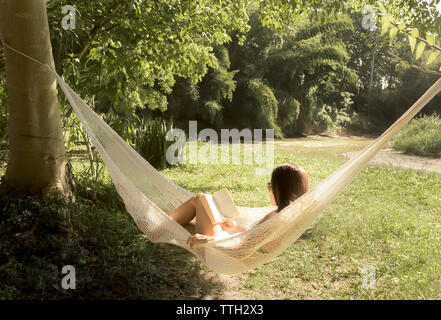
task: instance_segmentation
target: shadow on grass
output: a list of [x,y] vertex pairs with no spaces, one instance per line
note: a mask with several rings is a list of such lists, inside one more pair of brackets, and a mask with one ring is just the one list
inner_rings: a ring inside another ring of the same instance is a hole
[[172,245],[164,244],[155,244],[158,248],[157,255],[161,259],[163,264],[167,264],[167,277],[164,281],[164,286],[157,291],[157,299],[216,299],[221,297],[222,290],[226,289],[224,284],[218,278],[216,274],[205,267],[189,252],[181,248]]
[[[75,191],[76,201],[72,203],[53,198],[42,201],[36,198],[25,196],[13,199],[4,197],[0,199],[0,289],[0,299],[190,299],[217,298],[224,287],[216,275],[208,270],[192,255],[184,249],[169,244],[153,244],[140,232],[127,212],[113,185],[92,181],[82,180]],[[75,266],[76,284],[75,290],[65,290],[60,286],[64,276],[60,271],[65,264]]]

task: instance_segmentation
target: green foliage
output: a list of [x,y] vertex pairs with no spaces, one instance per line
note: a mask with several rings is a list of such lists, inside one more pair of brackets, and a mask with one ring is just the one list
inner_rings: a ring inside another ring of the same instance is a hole
[[80,178],[87,178],[95,180],[100,180],[103,176],[105,167],[95,147],[92,143],[86,131],[83,127],[78,118],[74,113],[70,105],[65,105],[62,109],[62,116],[63,132],[66,150],[69,153],[75,152],[79,145],[84,150],[87,156],[87,165],[82,163],[83,168],[80,172]]
[[183,123],[183,127],[187,126],[189,120],[197,120],[200,128],[207,127],[215,128],[219,130],[224,127],[224,106],[231,102],[236,86],[235,76],[238,71],[234,70],[230,72],[230,60],[228,50],[223,46],[218,45],[214,47],[214,52],[218,61],[217,68],[210,68],[202,81],[195,85],[191,84],[189,80],[178,79],[173,91],[169,99],[169,107],[166,115]]
[[[279,48],[272,50],[268,59],[265,75],[272,87],[276,89],[279,96],[291,96],[293,100],[289,103],[294,107],[289,114],[298,116],[291,123],[284,123],[286,131],[311,133],[316,132],[322,132],[343,124],[342,117],[351,113],[350,108],[352,103],[350,91],[355,92],[358,87],[358,76],[354,70],[346,66],[349,57],[341,37],[342,32],[353,29],[349,16],[340,16],[324,22],[312,22],[305,20],[299,21],[293,25],[292,30],[283,36],[283,41]],[[283,113],[279,115],[279,119],[285,118],[287,106],[283,106]]]
[[[273,1],[219,1],[215,0],[193,1],[100,0],[92,3],[84,0],[76,1],[77,17],[77,29],[68,31],[62,30],[60,21],[64,17],[60,8],[71,3],[66,0],[50,0],[47,5],[53,48],[57,71],[62,74],[82,97],[92,100],[98,112],[107,114],[124,119],[117,125],[124,128],[137,118],[133,110],[147,108],[164,111],[169,103],[168,97],[178,78],[187,79],[191,85],[198,84],[211,69],[213,79],[204,82],[214,85],[228,97],[227,101],[221,101],[216,97],[203,97],[196,107],[195,115],[209,125],[219,127],[226,121],[223,112],[234,91],[234,74],[227,67],[217,68],[223,62],[216,55],[216,48],[237,39],[239,44],[244,43],[244,36],[250,29],[249,16],[260,21],[260,26],[252,22],[253,30],[249,34],[251,41],[245,42],[245,50],[249,56],[239,78],[247,74],[248,80],[260,77],[264,69],[258,65],[264,63],[271,49],[288,40],[282,34],[291,32],[294,25],[308,17],[311,23],[305,30],[311,28],[309,35],[303,35],[304,40],[297,49],[307,48],[322,41],[315,28],[321,25],[325,27],[343,13],[359,11],[367,4],[375,4],[367,0],[317,2],[308,0],[296,1],[279,0]],[[401,30],[411,21],[429,43],[436,44],[439,21],[432,0],[429,7],[416,0],[384,0],[380,12],[386,21],[397,21],[402,18]],[[436,59],[436,53],[432,53],[427,59],[428,63]],[[424,56],[423,46],[419,45],[418,55]],[[247,50],[256,44],[261,50]],[[128,132],[122,129],[122,136],[127,137]],[[270,32],[266,27],[274,28],[277,32]],[[391,37],[398,33],[391,30]],[[341,92],[350,90],[339,88]],[[295,109],[290,115],[296,115]]]
[[282,129],[282,131],[288,135],[292,135],[296,132],[292,125],[297,120],[299,115],[301,106],[299,102],[288,92],[284,90],[274,90],[276,98],[279,103],[277,123],[279,124]]
[[351,108],[353,103],[352,98],[353,94],[348,92],[342,92],[341,94],[342,100],[338,108],[325,104],[323,104],[313,116],[312,120],[315,125],[316,129],[322,132],[334,132],[338,133],[342,128],[346,128],[348,126],[353,122],[357,115]]
[[[381,126],[377,126],[380,131],[384,130],[396,120],[416,101],[421,97],[424,92],[437,80],[437,76],[427,74],[410,68],[406,65],[395,65],[393,76],[395,79],[385,74],[382,75],[391,82],[386,88],[374,88],[369,92],[359,94],[356,100],[359,107],[364,108],[357,111],[367,115],[370,122],[377,122]],[[441,112],[440,95],[438,94],[428,103],[419,114],[428,115]]]
[[[275,137],[281,137],[282,133],[276,122],[278,111],[278,102],[273,92],[269,86],[260,79],[259,78],[240,82],[234,96],[233,106],[230,110],[230,115],[232,119],[235,119],[235,126],[240,129],[246,128],[253,129],[274,129],[274,133]],[[241,106],[239,108],[234,106]]]
[[166,138],[167,132],[172,129],[172,124],[159,119],[146,122],[144,121],[134,129],[133,133],[132,142],[136,151],[148,161],[153,166],[158,169],[164,168],[167,166],[166,153],[169,146],[175,142],[173,141],[167,141]]
[[[276,136],[281,137],[284,133],[289,135],[300,132],[311,132],[324,131],[346,122],[336,120],[336,118],[343,119],[343,115],[351,113],[348,109],[351,102],[343,92],[355,91],[358,85],[358,78],[354,70],[345,66],[348,56],[345,46],[340,38],[343,31],[353,28],[348,16],[340,16],[313,22],[303,19],[292,23],[288,30],[272,30],[264,26],[261,21],[260,10],[250,7],[250,24],[251,28],[243,45],[234,42],[228,45],[228,50],[231,61],[231,69],[240,71],[236,74],[237,88],[230,103],[225,104],[223,115],[224,121],[229,127],[270,128],[275,130]],[[205,105],[207,110],[221,110],[213,105]]]
[[227,100],[231,102],[236,85],[234,77],[238,70],[233,71],[229,71],[231,63],[230,62],[228,51],[224,46],[216,46],[214,49],[218,62],[218,67],[215,69],[210,69],[199,86],[199,95],[202,100],[214,100],[218,101]]
[[210,67],[216,67],[218,62],[212,50],[213,44],[222,44],[231,40],[229,32],[239,30],[239,37],[248,31],[245,1],[228,1],[206,0],[197,2],[189,0],[179,1],[117,0],[76,1],[75,6],[77,10],[77,29],[68,31],[62,30],[60,22],[63,17],[61,8],[71,2],[53,0],[48,2],[48,13],[57,71],[63,75],[76,91],[83,97],[94,95],[96,108],[100,112],[113,112],[119,115],[126,112],[126,125],[135,118],[131,116],[136,108],[150,108],[164,111],[167,106],[167,97],[175,83],[175,76],[189,79],[193,83],[200,81]]
[[[388,39],[384,37],[380,37],[380,30],[375,30],[371,31],[364,28],[362,23],[364,15],[361,13],[355,13],[351,15],[354,28],[353,30],[348,30],[343,33],[343,40],[348,52],[349,58],[347,66],[356,71],[360,82],[360,93],[362,94],[374,88],[381,88],[383,77],[386,77],[390,85],[399,84],[400,79],[396,72],[397,61],[389,53],[391,49]],[[395,51],[398,55],[408,52],[403,35],[398,35],[393,44]],[[362,111],[362,105],[356,101],[354,106],[358,111]],[[374,72],[371,72],[372,68]]]
[[441,15],[437,8],[438,0],[432,0],[423,1],[417,0],[360,0],[338,1],[325,1],[303,0],[292,1],[290,0],[273,0],[271,1],[259,1],[260,9],[266,17],[262,17],[263,21],[266,25],[282,29],[298,18],[307,16],[316,21],[322,21],[328,17],[336,14],[361,12],[363,8],[370,7],[374,7],[380,16],[389,16],[384,20],[393,20],[407,24],[412,24],[422,32],[430,31],[432,33],[441,34]]
[[[354,102],[353,108],[359,117],[351,124],[361,123],[368,131],[383,131],[399,117],[436,81],[437,77],[414,69],[393,57],[390,52],[409,62],[413,62],[413,55],[409,47],[407,35],[401,32],[396,34],[390,43],[390,37],[380,36],[380,30],[373,31],[365,30],[361,23],[363,16],[358,13],[351,16],[354,23],[354,32],[345,32],[344,39],[349,55],[348,67],[355,70],[360,80],[360,89],[353,98]],[[441,64],[440,56],[433,56],[431,52],[427,50],[422,54],[418,64],[423,65],[428,68],[435,69]],[[423,114],[439,113],[439,97],[437,96],[422,110]]]
[[[382,3],[380,3],[381,27],[381,35],[383,36],[389,31],[390,44],[399,32],[407,35],[407,36],[411,52],[414,53],[414,58],[416,62],[421,58],[423,53],[427,48],[431,49],[430,57],[425,61],[428,65],[439,56],[441,50],[439,46],[439,42],[436,37],[440,30],[440,13],[436,11],[434,1],[426,1],[425,5],[426,5],[425,11],[429,13],[431,20],[437,23],[428,23],[430,19],[426,19],[425,24],[416,28],[408,27],[409,21],[405,22],[399,19],[399,15],[393,13],[389,13],[388,11]],[[441,64],[438,64],[436,70],[441,70]],[[416,21],[410,20],[411,25]],[[422,35],[425,31],[425,36]],[[414,10],[412,11],[416,12],[418,11]],[[397,19],[397,22],[393,21]],[[403,11],[402,9],[400,15]]]
[[441,117],[434,115],[430,116],[426,116],[412,120],[410,124],[402,130],[392,142],[393,147],[404,152],[424,156],[434,156],[441,157]]

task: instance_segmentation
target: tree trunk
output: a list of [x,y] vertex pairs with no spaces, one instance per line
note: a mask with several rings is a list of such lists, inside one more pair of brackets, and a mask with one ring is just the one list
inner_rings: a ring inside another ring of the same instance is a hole
[[299,114],[296,121],[296,125],[298,130],[301,134],[307,135],[312,133],[308,124],[310,116],[310,111],[309,106],[306,100],[307,100],[305,95],[301,95],[298,100],[300,104],[300,107]]
[[371,91],[373,87],[374,76],[375,60],[377,51],[378,41],[378,32],[376,32],[376,36],[374,41],[375,41],[373,49],[372,56],[370,72],[370,78],[368,88],[368,92],[370,96],[371,92]]
[[[2,179],[1,192],[30,194],[45,197],[52,193],[70,198],[72,181],[63,138],[60,111],[57,96],[57,84],[54,75],[46,68],[4,47],[6,62],[6,83],[8,90],[8,104],[9,108],[8,133],[10,146],[8,163],[5,175]],[[0,33],[6,43],[43,63],[54,66],[46,9],[46,0],[0,0]]]

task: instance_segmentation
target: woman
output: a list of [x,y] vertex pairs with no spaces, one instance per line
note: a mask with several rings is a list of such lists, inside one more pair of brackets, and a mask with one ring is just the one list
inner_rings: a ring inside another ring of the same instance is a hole
[[[210,220],[206,211],[199,200],[202,194],[198,194],[188,200],[176,209],[172,213],[166,212],[170,217],[189,231],[193,235],[186,241],[191,249],[196,246],[218,238],[225,235],[225,233],[232,234],[246,231],[246,229],[237,225],[230,218],[223,218],[223,223],[213,224]],[[296,164],[292,163],[285,163],[274,168],[268,188],[270,195],[271,204],[278,208],[268,214],[256,224],[260,224],[267,220],[287,206],[308,191],[309,185],[308,176],[305,170]],[[191,221],[196,217],[195,222]]]

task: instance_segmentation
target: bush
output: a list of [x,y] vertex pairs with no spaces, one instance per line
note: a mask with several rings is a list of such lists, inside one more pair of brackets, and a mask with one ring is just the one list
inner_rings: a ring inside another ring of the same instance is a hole
[[398,135],[392,142],[393,147],[398,150],[408,153],[419,155],[437,156],[441,156],[441,118],[435,114],[431,116],[425,116],[414,120],[405,128]]
[[173,141],[167,141],[166,138],[167,132],[172,129],[171,123],[167,124],[162,120],[154,120],[147,122],[143,122],[134,132],[134,137],[132,141],[137,152],[143,157],[153,166],[157,169],[162,169],[167,166],[166,153],[169,146],[175,142]]
[[230,110],[230,117],[235,128],[242,129],[273,129],[275,137],[282,138],[283,134],[280,128],[276,122],[278,113],[278,102],[272,90],[265,81],[258,78],[247,79],[238,83]]

